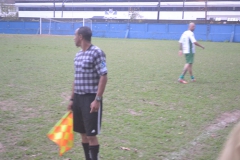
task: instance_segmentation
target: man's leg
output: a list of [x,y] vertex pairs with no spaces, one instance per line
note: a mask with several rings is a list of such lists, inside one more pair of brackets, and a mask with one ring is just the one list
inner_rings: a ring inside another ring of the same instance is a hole
[[81,133],[82,142],[83,150],[84,148],[85,158],[87,160],[91,160],[90,156],[89,147],[89,142],[87,137],[86,134]]
[[187,83],[184,79],[184,77],[187,71],[188,71],[189,65],[187,62],[184,66],[183,71],[178,80],[180,83]]
[[188,70],[190,75],[191,77],[192,75],[192,64],[189,64]]
[[97,135],[100,134],[101,123],[102,109],[102,102],[100,105],[98,112],[96,112],[90,113],[90,107],[91,103],[95,100],[96,94],[86,95],[84,97],[85,101],[83,102],[85,103],[83,108],[82,108],[84,115],[83,113],[84,120],[84,124],[86,131],[87,140],[89,143],[89,149],[90,159],[93,160],[98,160],[99,150],[99,144],[98,140]]
[[196,54],[191,53],[189,55],[188,53],[187,60],[189,64],[189,66],[188,70],[190,74],[191,78],[191,79],[194,83],[195,80],[194,77],[192,73],[192,68],[194,60],[194,55]]
[[181,79],[181,76],[183,80],[184,78],[184,77],[189,68],[190,63],[189,65],[188,63],[184,65],[183,71],[180,77]]
[[195,79],[192,72],[192,66],[194,65],[190,64],[189,65],[188,70],[191,77],[191,80],[194,81],[195,81]]
[[99,145],[98,141],[97,136],[87,136],[89,143],[90,156],[91,160],[97,160],[99,159],[98,156],[100,146]]
[[89,143],[87,137],[85,133],[86,133],[83,120],[83,116],[81,108],[83,100],[83,97],[77,94],[75,94],[74,97],[74,101],[72,110],[73,112],[73,121],[74,131],[80,133],[82,141],[82,145],[85,155],[85,159],[87,160],[91,160],[89,154]]

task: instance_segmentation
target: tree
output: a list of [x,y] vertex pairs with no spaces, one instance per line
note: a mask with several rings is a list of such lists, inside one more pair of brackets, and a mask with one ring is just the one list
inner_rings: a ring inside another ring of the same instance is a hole
[[14,5],[10,4],[6,4],[5,2],[1,2],[0,5],[0,17],[18,17],[18,15],[16,11],[16,7]]
[[0,17],[3,17],[3,19],[8,20],[14,20],[18,19],[18,12],[16,11],[16,7],[12,4],[7,4],[3,2],[1,2],[0,5]]
[[144,17],[140,15],[139,10],[138,8],[129,8],[129,13],[128,14],[130,18],[131,22],[132,21],[138,18],[140,18]]

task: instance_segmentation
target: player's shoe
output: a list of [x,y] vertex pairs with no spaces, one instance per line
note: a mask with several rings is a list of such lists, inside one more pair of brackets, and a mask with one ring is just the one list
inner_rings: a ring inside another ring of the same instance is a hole
[[180,83],[187,84],[188,82],[183,79],[178,79],[179,84]]
[[196,82],[196,79],[191,79],[192,82]]

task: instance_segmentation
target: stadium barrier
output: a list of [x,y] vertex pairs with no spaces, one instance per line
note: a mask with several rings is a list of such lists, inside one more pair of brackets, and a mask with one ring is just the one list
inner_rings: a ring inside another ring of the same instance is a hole
[[[92,23],[93,37],[116,38],[123,38],[146,39],[173,40],[178,40],[182,33],[188,28],[187,24],[173,24],[141,23]],[[240,24],[196,24],[195,36],[197,40],[219,42],[240,42]],[[39,22],[5,21],[0,21],[0,34],[39,34],[40,27]],[[49,22],[43,22],[41,26],[42,28],[42,34],[65,35],[73,35],[75,30],[83,25],[82,23],[70,23],[62,23],[52,22],[50,25]]]

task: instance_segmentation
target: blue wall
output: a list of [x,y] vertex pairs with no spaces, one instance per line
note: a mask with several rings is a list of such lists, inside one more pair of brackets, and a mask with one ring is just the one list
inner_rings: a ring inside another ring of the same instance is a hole
[[[185,31],[187,28],[187,24],[139,24],[115,23],[92,23],[93,37],[121,38],[125,38],[148,39],[159,39],[174,40],[178,40],[184,30]],[[210,41],[220,42],[227,41],[240,42],[240,25],[228,24],[197,24],[195,32],[195,36],[197,40]],[[0,33],[9,34],[39,34],[39,22],[0,22]],[[81,27],[83,23],[60,23],[52,22],[50,27],[50,23],[44,22],[42,24],[42,34],[48,34],[50,29],[50,34],[65,35],[73,35],[76,28]]]

